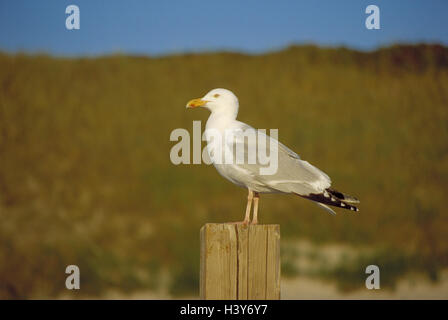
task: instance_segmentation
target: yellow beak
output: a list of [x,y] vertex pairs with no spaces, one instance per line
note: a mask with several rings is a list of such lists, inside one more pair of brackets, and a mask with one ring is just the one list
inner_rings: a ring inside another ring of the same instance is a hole
[[203,100],[200,98],[196,98],[198,99],[193,99],[188,102],[186,108],[194,108],[199,107],[204,105],[209,101]]

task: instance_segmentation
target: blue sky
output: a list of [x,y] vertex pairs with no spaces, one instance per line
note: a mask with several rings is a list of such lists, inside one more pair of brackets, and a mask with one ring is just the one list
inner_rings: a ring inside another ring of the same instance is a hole
[[[448,45],[448,0],[413,1],[391,0],[346,0],[258,1],[246,0],[210,1],[188,0],[183,1],[105,0],[42,0],[38,1],[12,0],[0,0],[0,50],[10,52],[41,52],[64,56],[97,55],[116,53],[159,55],[175,53],[226,50],[254,53],[276,50],[292,44],[312,43],[325,46],[345,46],[365,50],[369,50],[394,43],[436,42]],[[365,8],[371,3],[380,7],[381,30],[366,30],[365,25]],[[65,25],[65,7],[74,3],[80,8],[81,30],[66,30]]]

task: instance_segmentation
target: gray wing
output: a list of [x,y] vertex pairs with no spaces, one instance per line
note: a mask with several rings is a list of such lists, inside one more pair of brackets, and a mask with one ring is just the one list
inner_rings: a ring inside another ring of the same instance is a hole
[[[235,146],[228,146],[244,150],[245,161],[237,166],[247,172],[260,183],[277,192],[294,193],[301,195],[307,195],[311,193],[319,193],[331,186],[331,179],[323,172],[300,158],[297,154],[274,138],[270,137],[260,130],[257,130],[245,124],[241,123],[241,132],[235,134],[235,139],[231,142]],[[249,155],[255,150],[270,156],[272,151],[272,157],[271,162],[277,160],[277,170],[271,174],[263,174],[260,169],[269,167],[268,163],[260,163],[259,158],[256,163],[248,163]],[[247,139],[247,130],[251,130],[257,134],[257,139]],[[277,157],[275,159],[275,153],[277,153]],[[252,145],[256,142],[256,146]]]

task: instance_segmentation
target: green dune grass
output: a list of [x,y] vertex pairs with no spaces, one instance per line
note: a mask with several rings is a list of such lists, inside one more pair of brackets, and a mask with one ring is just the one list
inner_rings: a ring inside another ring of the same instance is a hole
[[390,284],[409,271],[423,271],[435,279],[438,271],[448,266],[448,218],[445,208],[448,189],[448,48],[435,45],[401,45],[366,53],[343,49],[326,49],[310,46],[292,47],[279,52],[253,56],[231,53],[188,54],[157,58],[118,56],[70,59],[37,56],[0,54],[0,298],[54,297],[65,292],[65,266],[77,264],[81,271],[81,290],[72,295],[100,295],[111,289],[126,291],[158,288],[164,271],[170,274],[170,290],[173,294],[196,293],[198,288],[199,230],[204,223],[242,220],[247,192],[220,177],[213,167],[204,165],[172,165],[168,154],[174,143],[169,141],[170,132],[177,127],[192,130],[192,120],[207,121],[207,110],[185,110],[186,102],[216,87],[229,88],[240,98],[239,119],[258,128],[279,128],[279,140],[331,176],[335,188],[361,198],[360,214],[340,210],[334,218],[313,204],[298,197],[279,195],[261,196],[260,223],[280,223],[284,239],[307,239],[316,243],[345,243],[357,248],[374,247],[373,257],[364,255],[331,271],[322,271],[322,276],[350,286],[365,285],[356,277],[363,277],[364,263],[377,261]]

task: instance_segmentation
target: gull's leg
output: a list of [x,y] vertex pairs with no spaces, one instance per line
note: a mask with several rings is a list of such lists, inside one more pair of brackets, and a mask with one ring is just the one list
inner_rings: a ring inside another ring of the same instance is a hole
[[250,221],[250,215],[253,198],[254,194],[252,190],[249,189],[248,198],[248,199],[245,216],[244,221],[241,223],[245,224],[248,224]]
[[254,209],[253,218],[251,224],[257,224],[258,222],[258,209],[259,197],[259,193],[255,192],[254,195],[253,202],[254,200]]
[[248,194],[248,199],[245,216],[244,220],[240,222],[229,222],[232,224],[241,224],[245,225],[249,224],[250,220],[250,215],[252,204],[252,202],[254,198],[254,193],[252,190],[248,189],[249,193]]

